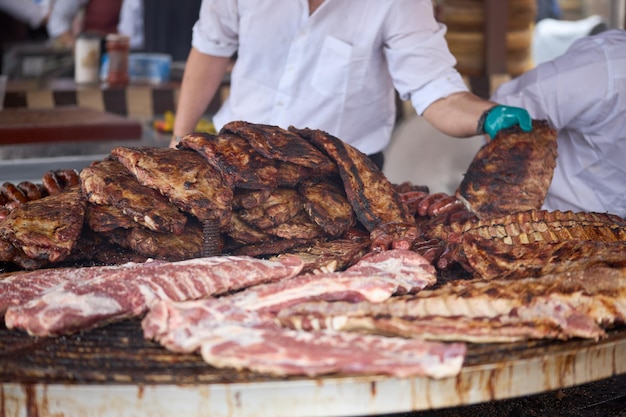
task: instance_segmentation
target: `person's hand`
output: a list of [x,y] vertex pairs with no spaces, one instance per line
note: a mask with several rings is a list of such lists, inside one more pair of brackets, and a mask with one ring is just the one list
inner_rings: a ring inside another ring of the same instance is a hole
[[525,109],[501,105],[497,105],[488,111],[484,121],[483,130],[493,139],[499,131],[516,125],[519,125],[523,131],[528,132],[532,131],[532,120],[529,114]]

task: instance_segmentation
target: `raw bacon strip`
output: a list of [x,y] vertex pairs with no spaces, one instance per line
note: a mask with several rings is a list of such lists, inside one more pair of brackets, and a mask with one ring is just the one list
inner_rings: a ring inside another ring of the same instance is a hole
[[404,289],[408,292],[414,292],[433,285],[437,282],[435,267],[430,264],[427,259],[413,251],[407,250],[397,249],[378,253],[371,253],[363,257],[355,264],[347,269],[349,271],[360,272],[365,274],[388,273],[394,274],[394,279],[405,282]]
[[460,372],[466,352],[466,345],[459,343],[446,344],[413,339],[344,333],[302,332],[286,329],[271,329],[245,326],[235,323],[212,328],[211,334],[202,340],[201,353],[204,360],[211,365],[219,368],[230,367],[268,373],[278,376],[295,375],[313,376],[334,373],[369,374],[384,374],[398,377],[425,376],[436,378],[455,376]]
[[361,374],[383,374],[401,377],[424,376],[439,378],[456,375],[460,371],[466,351],[465,344],[448,344],[379,336],[342,333],[306,332],[284,329],[256,312],[244,311],[221,299],[182,303],[158,302],[143,320],[144,336],[157,340],[168,349],[180,352],[192,352],[199,349],[205,361],[215,367],[230,367],[270,373],[274,375],[304,375],[313,376],[337,372]]
[[436,282],[435,270],[422,256],[410,251],[398,250],[390,250],[373,256],[367,256],[346,271],[303,275],[287,280],[256,286],[228,297],[228,302],[243,309],[276,313],[281,309],[303,301],[322,300],[341,300],[353,302],[364,300],[372,302],[381,302],[398,293],[416,292]]
[[218,325],[229,322],[269,328],[279,328],[278,324],[269,319],[262,313],[245,310],[234,306],[223,298],[210,298],[210,299],[179,302],[160,300],[154,303],[142,321],[142,326],[145,338],[157,341],[169,350],[175,352],[190,353],[198,350],[206,333]]
[[[93,278],[107,269],[134,268],[142,264],[131,262],[122,265],[78,268],[64,268],[44,269],[28,272],[14,274],[0,280],[0,315],[3,315],[6,310],[11,306],[23,304],[35,298],[41,294],[58,286],[70,282],[75,283],[84,282]],[[160,263],[160,261],[150,261]]]
[[91,328],[113,321],[144,314],[154,301],[160,299],[180,301],[204,298],[264,282],[294,277],[301,271],[303,264],[298,257],[286,257],[277,262],[245,257],[226,256],[194,259],[169,263],[148,263],[136,268],[104,268],[91,279],[81,284],[64,284],[22,305],[8,308],[5,318],[7,327],[23,329],[33,336],[54,336]]

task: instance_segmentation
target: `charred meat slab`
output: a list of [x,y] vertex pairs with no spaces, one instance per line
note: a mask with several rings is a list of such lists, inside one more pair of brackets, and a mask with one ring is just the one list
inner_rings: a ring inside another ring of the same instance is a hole
[[157,191],[143,185],[117,160],[106,160],[99,162],[95,162],[81,171],[80,176],[82,190],[90,203],[115,206],[137,223],[152,230],[157,231],[177,234],[181,234],[187,221],[187,217],[165,197]]
[[300,183],[297,188],[303,199],[304,209],[314,222],[320,226],[327,234],[333,237],[339,237],[356,224],[356,217],[351,205],[348,201],[342,186],[330,178],[311,178]]
[[184,136],[179,145],[182,149],[188,148],[197,152],[205,158],[213,167],[219,171],[222,177],[230,187],[235,187],[252,189],[275,188],[278,183],[277,177],[278,171],[275,160],[266,158],[254,150],[248,141],[234,134],[224,133],[217,135],[212,135],[204,133],[195,133]]
[[233,197],[233,190],[225,184],[220,173],[201,156],[196,152],[188,150],[179,150],[168,148],[140,147],[138,148],[118,147],[111,150],[111,155],[119,160],[122,165],[143,185],[157,190],[166,197],[182,211],[192,214],[201,221],[211,220],[218,221],[222,229],[226,229],[229,223]]
[[545,274],[581,270],[597,265],[626,266],[626,241],[617,241],[609,242],[582,240],[570,240],[554,242],[539,241],[518,245],[510,245],[498,240],[488,239],[470,234],[464,234],[462,244],[462,254],[475,275],[487,280],[500,278],[507,279],[517,279],[527,277],[537,277]]
[[501,132],[477,152],[456,192],[456,196],[464,202],[468,208],[480,218],[496,217],[515,212],[541,208],[553,176],[557,155],[556,131],[543,121],[534,121],[532,132],[523,132],[518,127]]
[[79,187],[75,186],[50,196],[28,202],[15,208],[0,224],[0,235],[30,258],[52,262],[60,262],[68,257],[80,235],[84,221],[86,200]]
[[304,204],[301,196],[293,188],[287,188],[281,187],[272,191],[267,200],[251,208],[238,210],[238,214],[241,219],[252,226],[263,230],[278,226],[289,221],[303,210]]
[[110,240],[115,243],[124,248],[130,249],[136,253],[153,258],[171,261],[179,261],[192,258],[197,258],[202,256],[203,241],[203,232],[202,225],[196,220],[189,220],[185,226],[183,233],[176,235],[169,233],[159,233],[139,226],[128,229],[117,229],[111,232],[110,236]]
[[337,164],[347,197],[353,208],[358,219],[370,232],[382,224],[392,222],[415,223],[414,219],[407,210],[394,187],[384,175],[366,155],[337,138],[325,132],[319,130],[290,128],[309,141],[315,146],[322,150]]
[[297,134],[281,127],[270,125],[258,124],[242,121],[234,121],[224,125],[219,134],[226,132],[245,138],[256,151],[267,158],[283,161],[313,169],[319,174],[332,174],[337,172],[335,165],[329,158]]
[[368,252],[369,248],[369,240],[331,239],[333,240],[316,240],[312,243],[305,244],[301,242],[299,246],[293,248],[289,248],[281,253],[297,255],[304,261],[303,273],[331,272],[339,270],[343,270],[354,264]]

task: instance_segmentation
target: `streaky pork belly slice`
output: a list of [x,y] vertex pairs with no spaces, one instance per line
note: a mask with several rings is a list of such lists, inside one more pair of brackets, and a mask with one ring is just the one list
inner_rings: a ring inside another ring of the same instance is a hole
[[180,301],[209,297],[264,282],[294,277],[302,270],[303,262],[297,257],[283,257],[279,262],[246,257],[224,256],[186,260],[178,262],[146,263],[133,268],[96,267],[94,278],[80,284],[68,283],[57,287],[21,305],[9,307],[5,315],[5,321],[8,328],[18,328],[37,336],[52,336],[70,333],[99,326],[110,322],[144,314],[152,303],[160,299]]
[[86,281],[92,278],[97,274],[109,268],[132,268],[139,264],[130,262],[122,265],[95,267],[73,268],[52,268],[26,272],[21,272],[13,273],[4,277],[0,277],[0,315],[4,315],[5,311],[11,306],[23,304],[45,292],[65,283],[72,282],[78,283]]
[[436,283],[435,269],[419,254],[406,250],[390,250],[377,254],[367,255],[345,271],[300,275],[291,279],[255,286],[227,297],[229,302],[243,309],[276,313],[281,309],[304,301],[319,300],[335,301],[340,300],[355,302],[366,300],[373,302],[381,302],[398,293],[413,293]]
[[168,349],[177,352],[200,352],[204,360],[212,366],[251,370],[280,376],[291,375],[304,375],[313,376],[339,372],[357,374],[383,374],[401,377],[422,376],[441,378],[459,374],[467,350],[463,343],[448,344],[395,337],[343,333],[305,332],[282,328],[263,313],[243,310],[223,298],[179,303],[160,301],[151,309],[142,322],[145,337],[156,340]]

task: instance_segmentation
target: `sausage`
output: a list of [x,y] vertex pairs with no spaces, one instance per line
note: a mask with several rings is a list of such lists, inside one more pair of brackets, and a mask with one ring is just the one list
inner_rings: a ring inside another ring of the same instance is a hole
[[422,191],[410,191],[408,192],[400,193],[400,198],[403,203],[407,206],[408,211],[414,215],[417,213],[419,203],[426,197],[429,195],[428,192]]
[[430,217],[434,217],[438,216],[443,213],[448,213],[457,209],[464,206],[463,205],[462,201],[458,199],[454,196],[448,196],[437,201],[430,205],[428,209],[428,214]]
[[9,203],[14,202],[21,204],[28,202],[29,200],[25,194],[17,187],[13,184],[9,182],[5,182],[1,187],[1,191],[7,198]]
[[61,187],[63,189],[73,186],[78,185],[80,180],[79,179],[79,174],[75,170],[71,169],[64,170],[59,170],[53,171],[57,178],[57,182]]
[[41,192],[38,186],[32,182],[26,181],[22,181],[16,186],[25,194],[29,201],[36,200],[42,198]]
[[421,216],[427,216],[429,207],[434,203],[444,198],[448,197],[448,194],[440,192],[442,193],[437,193],[431,194],[426,197],[422,199],[418,205],[418,214]]
[[42,178],[42,182],[44,187],[49,195],[57,194],[62,191],[62,189],[55,175],[54,171],[47,171]]

